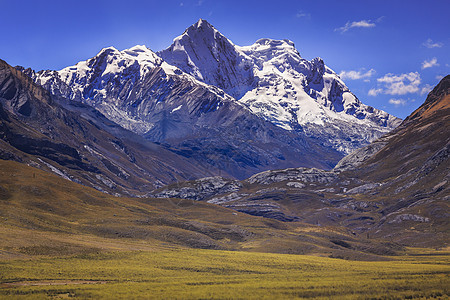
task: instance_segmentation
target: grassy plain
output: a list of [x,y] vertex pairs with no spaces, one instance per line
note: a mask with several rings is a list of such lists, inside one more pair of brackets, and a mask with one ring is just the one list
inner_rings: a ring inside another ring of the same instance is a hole
[[449,253],[431,253],[419,255],[402,256],[392,261],[350,261],[314,256],[233,251],[186,249],[91,253],[65,257],[36,258],[28,260],[11,260],[0,262],[0,298],[19,299],[53,298],[66,297],[105,299],[141,299],[145,298],[160,299],[262,299],[266,298],[275,299],[311,298],[326,299],[332,298],[347,299],[361,298],[366,299],[403,299],[432,298],[445,299],[450,297],[450,276]]

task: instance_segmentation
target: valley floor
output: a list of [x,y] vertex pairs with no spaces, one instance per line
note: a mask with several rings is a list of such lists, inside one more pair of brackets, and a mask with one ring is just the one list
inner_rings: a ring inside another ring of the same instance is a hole
[[298,222],[286,222],[253,216],[205,202],[171,199],[114,197],[63,179],[54,175],[19,163],[0,160],[0,299],[52,299],[72,297],[83,299],[288,299],[300,298],[332,299],[375,299],[450,298],[450,248],[439,250],[408,248],[392,242],[355,235],[342,228],[319,226]]
[[450,295],[450,253],[445,251],[408,250],[409,255],[399,256],[389,261],[350,261],[316,256],[229,251],[173,248],[157,248],[152,250],[134,251],[95,252],[68,256],[45,257],[26,259],[3,259],[0,263],[0,298],[16,299],[57,298],[69,297],[103,299],[141,299],[145,298],[158,299],[281,299],[306,298],[327,299],[332,298],[347,299],[404,299],[427,298],[449,299]]

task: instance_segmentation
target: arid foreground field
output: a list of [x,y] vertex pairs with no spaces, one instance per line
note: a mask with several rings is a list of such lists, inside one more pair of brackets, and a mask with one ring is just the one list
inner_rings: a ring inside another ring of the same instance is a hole
[[121,298],[131,299],[136,298],[219,299],[304,298],[342,298],[405,299],[430,298],[445,299],[450,297],[450,269],[448,252],[420,253],[395,258],[394,260],[373,262],[351,261],[313,256],[240,252],[213,250],[171,249],[157,249],[152,251],[116,252],[84,254],[68,257],[51,257],[26,260],[4,261],[0,263],[0,297],[9,299],[22,298],[26,299],[67,297],[104,299]]

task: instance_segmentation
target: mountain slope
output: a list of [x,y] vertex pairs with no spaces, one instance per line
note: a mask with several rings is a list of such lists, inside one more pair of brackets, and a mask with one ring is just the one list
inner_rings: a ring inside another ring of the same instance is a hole
[[287,131],[255,115],[248,109],[219,88],[203,83],[163,61],[150,50],[142,46],[138,46],[122,51],[107,47],[91,59],[59,71],[43,71],[36,73],[29,70],[23,70],[38,83],[55,95],[65,97],[73,101],[90,105],[114,122],[152,141],[165,144],[178,154],[197,161],[204,165],[223,170],[224,175],[230,175],[242,179],[260,171],[278,167],[303,166],[315,166],[330,169],[342,155],[336,151],[324,146],[318,141],[305,135]]
[[[450,76],[446,76],[440,82],[429,94],[423,104],[409,116],[407,117],[399,127],[378,141],[379,146],[373,154],[360,161],[352,161],[353,157],[367,150],[364,148],[344,159],[337,165],[335,169],[340,171],[343,165],[347,164],[345,169],[357,172],[361,172],[360,176],[371,179],[383,178],[399,176],[403,177],[415,175],[426,163],[431,163],[430,159],[439,157],[444,160],[438,163],[443,164],[447,158],[450,139],[447,128],[449,123],[450,113]],[[430,179],[442,176],[428,176]]]
[[200,19],[197,23],[191,26],[180,36],[176,38],[170,48],[156,53],[167,62],[194,76],[198,80],[219,87],[237,99],[257,115],[284,129],[305,133],[318,139],[326,145],[343,153],[347,154],[398,126],[401,120],[384,112],[362,104],[356,96],[350,92],[338,75],[325,65],[322,59],[316,58],[311,61],[302,58],[291,41],[287,40],[260,39],[254,45],[242,47],[236,46],[205,20]]
[[[397,245],[376,241],[357,240],[346,231],[335,228],[319,228],[303,223],[289,224],[242,214],[229,209],[206,203],[168,199],[114,197],[25,165],[0,159],[0,258],[28,258],[40,255],[68,255],[94,253],[101,251],[122,251],[185,248],[200,248],[300,254],[311,253],[344,257],[350,259],[384,259],[376,254],[395,254],[398,250]],[[342,240],[352,245],[353,249],[337,246],[335,242]]]
[[111,122],[95,110],[88,106],[49,95],[47,91],[33,82],[30,78],[10,66],[5,61],[0,61],[0,157],[26,163],[55,173],[65,178],[112,193],[124,194],[145,192],[161,185],[183,179],[188,179],[215,174],[213,167],[206,169],[155,144],[151,143]]
[[425,102],[415,111],[395,130],[383,139],[384,146],[373,154],[349,167],[345,173],[368,181],[381,183],[379,188],[367,191],[372,193],[376,192],[385,197],[386,207],[383,211],[383,217],[376,232],[380,235],[393,235],[392,228],[405,228],[405,223],[411,226],[402,237],[406,241],[428,241],[436,237],[432,234],[438,234],[443,231],[449,232],[450,168],[450,133],[448,129],[450,125],[450,75],[446,75],[440,82],[429,94]]
[[449,156],[450,136],[450,75],[444,78],[428,96],[424,104],[414,112],[394,131],[346,157],[331,171],[315,169],[299,168],[266,171],[252,176],[245,181],[232,181],[215,178],[204,179],[163,187],[151,193],[156,197],[177,197],[205,201],[251,214],[288,222],[300,221],[323,226],[340,226],[350,229],[355,235],[370,238],[382,238],[411,246],[436,247],[446,247],[450,238],[449,234],[450,166]]

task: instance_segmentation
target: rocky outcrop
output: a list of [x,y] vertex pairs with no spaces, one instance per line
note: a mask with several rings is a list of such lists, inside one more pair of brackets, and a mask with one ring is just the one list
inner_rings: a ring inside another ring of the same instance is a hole
[[228,180],[221,177],[207,177],[194,181],[175,184],[169,186],[152,192],[149,196],[159,198],[175,198],[197,200],[204,200],[216,195],[238,191],[242,187],[242,183],[236,180]]
[[273,170],[260,173],[250,177],[251,178],[245,180],[251,184],[258,184],[267,185],[279,182],[286,181],[291,181],[295,180],[300,181],[306,183],[329,183],[337,179],[337,174],[333,172],[325,171],[319,169],[295,168],[280,170]]

